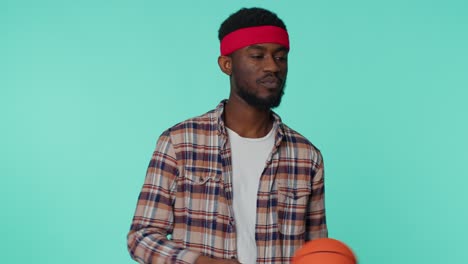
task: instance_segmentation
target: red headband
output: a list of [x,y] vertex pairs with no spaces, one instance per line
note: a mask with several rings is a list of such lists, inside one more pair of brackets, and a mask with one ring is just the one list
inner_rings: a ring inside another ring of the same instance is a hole
[[289,49],[289,39],[287,31],[279,27],[275,26],[257,26],[255,27],[249,27],[240,29],[232,32],[226,35],[221,41],[221,55],[228,55],[233,52],[241,48],[255,44],[264,43],[274,43],[282,45]]

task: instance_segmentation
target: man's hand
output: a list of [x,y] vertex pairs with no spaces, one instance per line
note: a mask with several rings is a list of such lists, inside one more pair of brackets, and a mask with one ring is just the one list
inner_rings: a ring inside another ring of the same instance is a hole
[[199,256],[201,257],[198,257],[195,263],[196,264],[242,264],[239,262],[235,259],[228,260],[224,259],[217,259],[204,256]]

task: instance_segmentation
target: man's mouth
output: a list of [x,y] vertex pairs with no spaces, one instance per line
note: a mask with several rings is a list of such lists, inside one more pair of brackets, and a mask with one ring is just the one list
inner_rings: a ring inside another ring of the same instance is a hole
[[281,82],[278,78],[271,76],[267,76],[269,77],[262,78],[258,83],[263,86],[269,89],[276,89],[280,87],[281,83]]

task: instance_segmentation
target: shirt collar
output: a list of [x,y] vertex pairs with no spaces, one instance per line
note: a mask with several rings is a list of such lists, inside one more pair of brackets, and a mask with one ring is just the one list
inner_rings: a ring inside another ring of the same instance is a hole
[[[217,125],[218,123],[217,130],[218,134],[222,135],[227,137],[227,133],[226,126],[225,127],[223,116],[225,104],[226,104],[228,100],[224,98],[218,105],[215,110],[215,117],[217,120]],[[274,121],[273,125],[276,129],[276,138],[275,142],[277,143],[276,146],[280,142],[284,134],[283,128],[283,124],[279,115],[277,115],[274,111],[270,111],[274,119]]]

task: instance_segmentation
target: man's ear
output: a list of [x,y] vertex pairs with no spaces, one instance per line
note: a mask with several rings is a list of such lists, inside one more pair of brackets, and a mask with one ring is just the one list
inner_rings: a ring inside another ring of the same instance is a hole
[[218,59],[218,64],[222,72],[226,73],[225,74],[230,76],[232,73],[232,58],[228,56],[219,56]]

